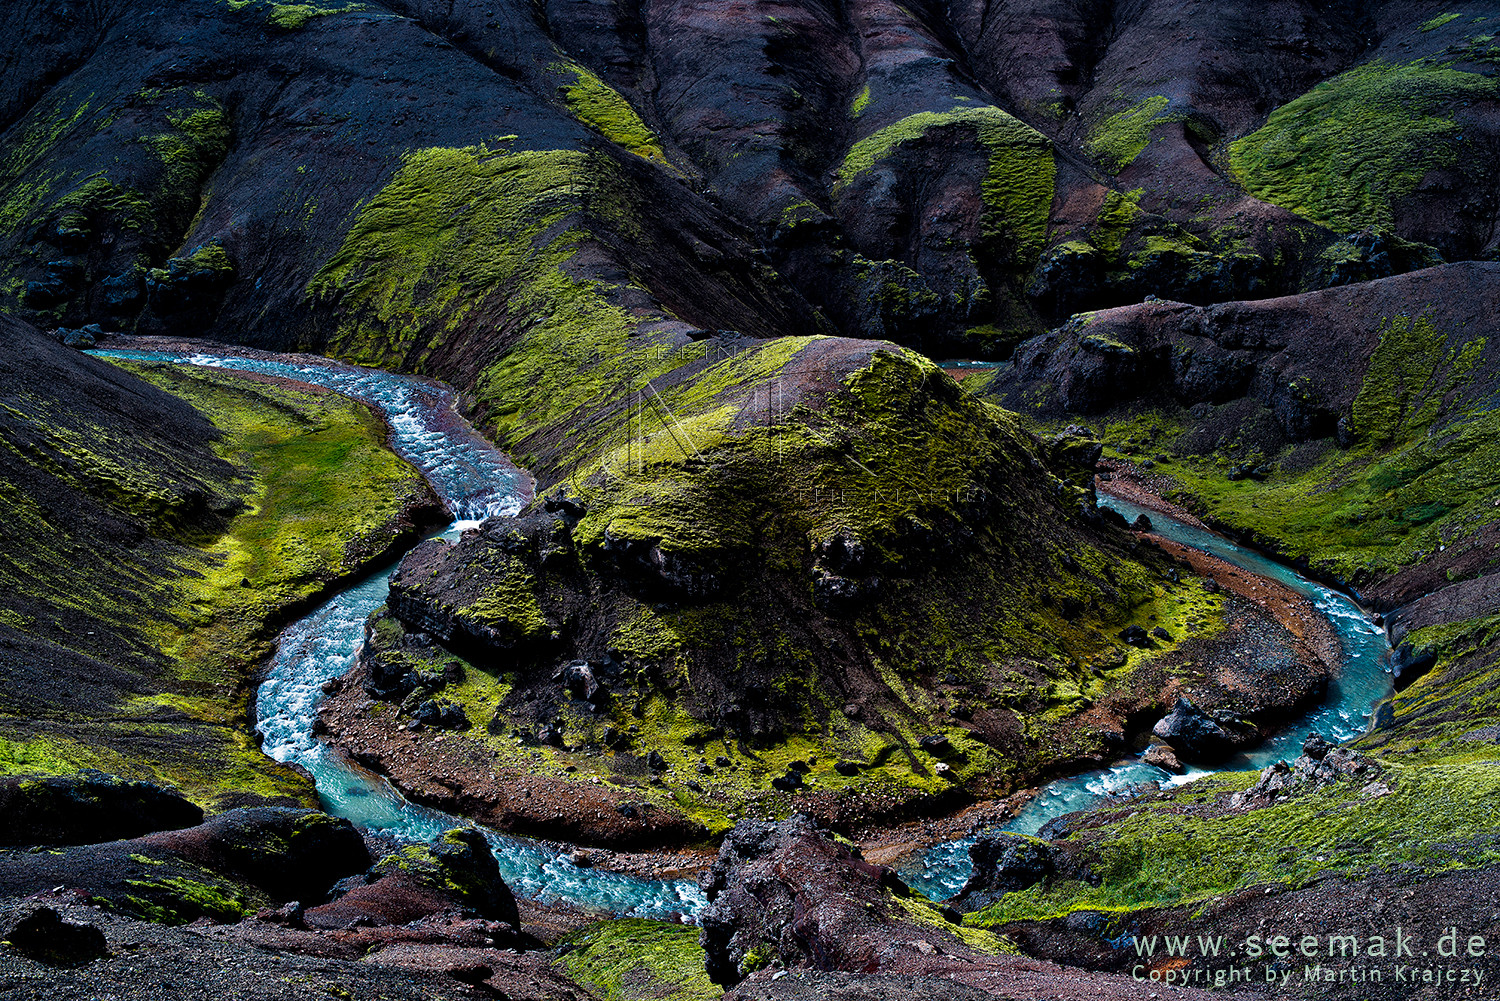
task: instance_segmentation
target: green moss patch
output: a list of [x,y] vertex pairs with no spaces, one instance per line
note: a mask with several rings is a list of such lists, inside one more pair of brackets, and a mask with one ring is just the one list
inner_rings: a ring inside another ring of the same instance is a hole
[[1423,59],[1402,65],[1375,60],[1328,80],[1273,112],[1263,128],[1231,144],[1228,155],[1233,174],[1251,194],[1324,225],[1344,231],[1392,223],[1394,203],[1412,193],[1430,170],[1462,165],[1467,155],[1460,125],[1452,115],[1462,102],[1495,98],[1496,81]]
[[556,65],[553,69],[573,79],[560,87],[568,108],[578,119],[629,151],[643,158],[665,164],[669,163],[659,137],[645,124],[626,98],[584,67],[572,62]]
[[1133,162],[1149,145],[1153,131],[1160,126],[1182,120],[1182,116],[1166,113],[1170,102],[1166,96],[1157,95],[1146,98],[1132,107],[1101,120],[1090,131],[1085,149],[1106,164],[1114,173],[1118,173]]
[[958,108],[948,112],[922,112],[907,117],[859,141],[849,151],[839,169],[833,192],[835,197],[859,175],[903,145],[955,130],[970,129],[989,155],[989,167],[980,190],[987,210],[981,224],[987,234],[1007,233],[1018,248],[1017,258],[1026,266],[1035,261],[1044,245],[1050,218],[1056,167],[1049,141],[1038,132],[1002,110],[990,107]]
[[567,975],[607,1001],[706,1001],[722,996],[723,990],[710,981],[704,968],[704,956],[695,927],[636,919],[597,922],[564,938],[558,945],[559,965]]

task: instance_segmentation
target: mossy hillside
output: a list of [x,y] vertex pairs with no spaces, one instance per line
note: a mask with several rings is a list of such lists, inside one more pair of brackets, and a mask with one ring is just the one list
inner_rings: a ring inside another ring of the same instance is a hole
[[338,324],[327,340],[329,350],[351,360],[391,368],[427,368],[469,321],[499,309],[523,331],[512,349],[480,372],[475,382],[483,422],[501,446],[526,456],[545,438],[548,451],[593,453],[581,443],[556,439],[589,433],[588,413],[649,393],[653,380],[703,360],[708,346],[681,336],[633,336],[647,319],[611,302],[611,286],[569,269],[576,254],[595,248],[589,228],[597,215],[613,220],[629,218],[632,191],[607,156],[570,150],[518,151],[481,147],[413,151],[387,186],[364,206],[340,249],[307,286],[315,300],[341,303]]
[[246,511],[234,519],[225,535],[205,546],[203,556],[188,562],[168,619],[176,624],[158,638],[185,680],[230,686],[267,646],[267,626],[275,626],[284,610],[300,606],[393,545],[409,526],[404,513],[431,497],[419,473],[385,447],[386,428],[366,406],[333,394],[274,386],[235,374],[165,365],[125,363],[125,367],[204,412],[225,435],[217,449],[222,457],[244,471],[250,483]]
[[1434,657],[1434,665],[1410,686],[1392,696],[1378,714],[1379,726],[1356,742],[1358,747],[1406,755],[1405,760],[1417,762],[1464,753],[1481,756],[1500,732],[1500,636],[1500,615],[1485,615],[1414,629],[1402,638],[1418,656]]
[[[244,672],[264,650],[281,617],[332,579],[350,572],[388,546],[400,530],[401,505],[425,489],[416,474],[383,448],[385,429],[368,412],[327,393],[318,397],[230,376],[169,368],[136,371],[213,414],[222,436],[199,461],[186,441],[180,451],[143,433],[115,439],[109,426],[81,424],[63,402],[37,392],[33,405],[5,400],[25,433],[5,434],[4,461],[43,477],[75,499],[73,516],[61,519],[44,503],[48,494],[6,487],[9,520],[0,574],[6,582],[7,626],[48,639],[47,656],[79,676],[81,692],[54,692],[55,684],[18,684],[0,704],[0,769],[7,773],[67,773],[87,767],[178,786],[191,798],[210,807],[231,791],[284,801],[309,801],[310,785],[261,753],[245,730]],[[93,543],[93,504],[135,534],[130,546]],[[350,468],[364,470],[370,478],[344,478]],[[67,576],[45,570],[70,566]],[[140,455],[153,442],[160,452]]]
[[[752,809],[786,813],[794,798],[771,784],[796,766],[833,813],[855,800],[893,811],[950,797],[955,786],[977,783],[1008,789],[1065,760],[1099,753],[1097,732],[1077,727],[1075,719],[1107,694],[1148,701],[1159,688],[1159,652],[1125,651],[1111,639],[1127,623],[1165,627],[1175,636],[1211,637],[1219,620],[1219,602],[1192,582],[1175,585],[1130,559],[1100,552],[1064,533],[1058,550],[1032,540],[1056,534],[1049,505],[997,471],[1023,467],[1033,445],[1006,414],[969,399],[928,361],[905,353],[880,353],[817,411],[770,427],[738,422],[707,376],[669,398],[679,419],[638,430],[639,439],[569,485],[586,512],[570,534],[576,571],[557,561],[520,566],[477,540],[455,547],[448,572],[461,581],[487,576],[486,592],[505,593],[520,617],[559,628],[558,642],[591,659],[608,651],[624,672],[606,681],[611,693],[605,712],[558,697],[544,663],[554,646],[520,650],[521,670],[510,670],[514,652],[441,695],[463,706],[476,727],[461,739],[482,741],[497,761],[570,781],[603,782],[686,814],[713,833]],[[811,607],[808,565],[822,540],[840,534],[865,546],[882,590],[845,623]],[[607,548],[632,543],[653,547],[733,585],[725,596],[666,603],[622,585]],[[956,725],[947,710],[961,703],[1000,719],[1024,719],[1025,741]],[[961,518],[968,542],[936,563],[911,541],[952,531]],[[636,762],[654,749],[667,765],[660,787],[648,785]],[[558,727],[565,750],[524,747],[544,721]],[[750,351],[725,364],[742,390],[748,372],[767,360]],[[1030,587],[1011,579],[1004,566],[1046,566],[1049,573]],[[377,632],[378,656],[411,659],[415,654]],[[918,739],[936,731],[949,736],[952,752],[919,750]],[[842,711],[854,691],[873,696],[860,719]],[[507,636],[527,631],[502,616],[483,625]],[[855,776],[836,772],[839,759],[866,763]],[[439,653],[416,672],[440,677]],[[762,614],[778,606],[806,608],[795,616]],[[1059,612],[1061,594],[1086,613]],[[464,604],[442,592],[429,602]],[[581,589],[594,595],[585,603],[568,596]],[[936,679],[952,672],[950,690]]]
[[1028,294],[1057,314],[1064,315],[1136,301],[1151,295],[1186,302],[1214,302],[1260,292],[1277,270],[1250,245],[1243,233],[1230,226],[1200,234],[1140,206],[1146,189],[1108,192],[1087,227],[1060,235],[1064,237],[1048,249],[1035,270]]
[[1496,81],[1428,59],[1398,64],[1375,60],[1328,80],[1273,112],[1263,128],[1229,145],[1229,163],[1233,174],[1251,194],[1340,232],[1393,224],[1397,202],[1411,194],[1429,171],[1444,168],[1468,169],[1470,155],[1455,110],[1465,102],[1495,99]]
[[[1437,329],[1428,317],[1396,316],[1385,321],[1346,425],[1349,448],[1328,447],[1311,460],[1302,458],[1306,446],[1287,446],[1281,454],[1267,456],[1251,443],[1229,438],[1209,453],[1194,453],[1196,419],[1175,411],[1144,411],[1107,420],[1103,433],[1110,454],[1124,459],[1153,453],[1176,456],[1158,469],[1176,481],[1180,497],[1204,516],[1273,547],[1288,558],[1308,562],[1321,573],[1365,587],[1435,557],[1440,551],[1464,548],[1500,518],[1494,502],[1500,495],[1500,422],[1488,406],[1482,361],[1486,340]],[[1248,462],[1273,469],[1263,482],[1229,475]]]
[[1034,264],[1045,243],[1052,204],[1056,167],[1049,141],[1038,132],[996,107],[957,108],[947,112],[923,112],[911,115],[864,138],[851,147],[840,166],[833,190],[835,198],[859,175],[906,144],[927,140],[940,141],[948,134],[971,130],[977,142],[988,152],[989,164],[980,190],[986,209],[980,225],[987,240],[1006,236],[1015,246],[1016,263],[1022,272]]
[[1085,149],[1117,174],[1134,162],[1150,143],[1153,131],[1160,126],[1183,120],[1183,115],[1167,112],[1171,100],[1162,94],[1144,98],[1134,106],[1100,119],[1090,130]]
[[1415,764],[1382,758],[1380,781],[1392,791],[1381,796],[1360,781],[1348,781],[1249,811],[1226,809],[1227,796],[1254,783],[1257,773],[1228,773],[1195,782],[1168,797],[1143,799],[1099,815],[1105,822],[1062,841],[1076,872],[1085,868],[1100,882],[1097,887],[1076,879],[1058,880],[1003,897],[997,904],[965,920],[979,927],[996,927],[1010,921],[1062,917],[1078,909],[1111,912],[1200,903],[1252,887],[1272,884],[1295,889],[1326,875],[1356,878],[1384,872],[1430,874],[1496,863],[1500,858],[1500,843],[1488,818],[1500,803],[1500,777],[1491,748]]
[[[68,115],[56,107],[37,107],[22,126],[28,133],[0,167],[0,236],[11,249],[4,286],[18,296],[28,279],[42,278],[42,264],[66,257],[81,267],[77,276],[44,299],[28,297],[23,304],[58,320],[91,317],[102,307],[92,287],[106,277],[117,281],[116,292],[142,279],[146,269],[165,260],[198,210],[202,186],[227,153],[230,136],[229,117],[218,98],[196,87],[149,88],[133,95],[91,96]],[[110,305],[109,312],[139,309],[139,298],[134,306]]]
[[568,976],[605,1001],[709,1001],[723,995],[722,988],[710,982],[704,967],[704,958],[696,927],[637,919],[622,919],[597,922],[565,937],[557,944],[558,964]]
[[556,64],[551,68],[565,80],[559,86],[568,109],[578,119],[596,130],[608,139],[642,158],[670,166],[660,139],[644,122],[626,98],[587,69],[576,63],[568,62]]

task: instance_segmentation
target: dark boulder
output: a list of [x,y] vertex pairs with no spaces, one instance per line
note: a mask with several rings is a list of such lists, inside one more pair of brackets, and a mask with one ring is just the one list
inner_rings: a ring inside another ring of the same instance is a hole
[[1179,698],[1171,713],[1159,720],[1153,729],[1154,734],[1169,744],[1183,760],[1205,763],[1221,760],[1232,753],[1245,742],[1244,736],[1231,720],[1217,718],[1201,710],[1186,698]]
[[975,911],[991,905],[1006,894],[1030,888],[1050,876],[1055,868],[1051,847],[1044,841],[1012,832],[997,831],[982,834],[970,848],[969,852],[973,865],[972,873],[962,890],[952,901],[954,907],[963,912]]
[[573,694],[591,702],[601,699],[605,693],[589,664],[585,661],[575,661],[563,667],[561,677],[564,687]]
[[1142,648],[1148,648],[1152,645],[1149,634],[1140,625],[1131,625],[1118,633],[1118,638],[1131,646]]
[[437,729],[456,730],[469,730],[472,725],[464,709],[455,703],[445,700],[428,699],[418,705],[412,715],[414,721]]
[[1317,733],[1309,733],[1303,744],[1302,750],[1305,756],[1314,761],[1322,761],[1335,746]]
[[87,769],[74,776],[39,778],[13,776],[0,779],[0,845],[91,844],[139,836],[154,831],[192,827],[203,821],[203,811],[177,793],[146,782],[128,780]]
[[321,900],[336,880],[368,869],[371,860],[363,838],[349,821],[310,810],[279,808],[255,808],[231,810],[188,830],[155,834],[143,839],[143,843],[164,850],[211,871],[243,879],[280,900]]
[[710,905],[700,913],[700,942],[705,950],[705,969],[716,983],[734,986],[755,970],[776,964],[798,970],[895,970],[918,973],[928,963],[933,976],[944,976],[961,964],[968,970],[997,960],[970,948],[952,927],[953,914],[911,892],[890,869],[866,861],[855,847],[821,830],[807,816],[795,816],[778,823],[742,821],[725,838],[716,861],[699,879]]
[[331,903],[308,909],[302,919],[311,928],[344,929],[358,926],[405,924],[427,916],[445,913],[473,915],[499,923],[511,934],[521,927],[515,896],[501,877],[497,861],[484,836],[474,828],[451,829],[429,843],[407,845],[379,860],[359,882]]
[[80,966],[108,954],[104,933],[94,925],[64,919],[57,911],[49,907],[37,907],[0,922],[0,940],[7,940],[13,948],[34,961],[53,966]]

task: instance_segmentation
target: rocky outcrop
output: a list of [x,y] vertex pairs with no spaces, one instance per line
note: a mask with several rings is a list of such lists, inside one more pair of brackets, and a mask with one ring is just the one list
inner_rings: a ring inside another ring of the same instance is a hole
[[1281,761],[1266,767],[1254,784],[1230,797],[1230,806],[1239,809],[1259,808],[1302,793],[1314,792],[1337,782],[1356,782],[1366,796],[1379,796],[1391,793],[1390,786],[1381,781],[1382,769],[1376,760],[1354,749],[1333,745],[1317,734],[1309,734],[1301,755],[1291,762]]
[[1006,832],[985,832],[968,849],[973,871],[960,892],[951,902],[961,912],[980,910],[993,903],[1005,894],[1027,889],[1050,877],[1055,869],[1052,853],[1048,843],[1038,838]]
[[501,878],[495,857],[483,835],[471,828],[450,830],[429,843],[409,845],[383,857],[362,876],[341,883],[338,895],[331,902],[307,909],[301,917],[308,927],[329,930],[406,924],[434,915],[449,914],[492,921],[491,937],[517,934],[521,926],[514,896]]
[[0,779],[0,845],[89,844],[139,836],[154,831],[195,826],[203,821],[203,810],[174,792],[146,782],[130,781],[95,771],[85,771],[73,776],[36,777],[8,776]]
[[[745,821],[726,837],[717,859],[700,881],[711,902],[700,918],[700,937],[710,978],[733,987],[729,997],[756,999],[828,997],[862,1001],[924,996],[925,984],[951,982],[958,998],[977,988],[983,996],[1022,997],[1052,995],[1148,999],[1151,985],[1125,977],[1096,977],[1030,958],[1001,954],[998,940],[960,925],[958,911],[941,909],[908,890],[888,869],[865,862],[857,851],[821,832],[803,816],[777,823]],[[1209,996],[1191,989],[1181,992],[1184,998]]]
[[1213,713],[1203,711],[1186,698],[1179,698],[1170,713],[1155,724],[1152,732],[1173,748],[1181,759],[1194,763],[1205,764],[1223,760],[1239,749],[1253,744],[1258,737],[1253,725],[1232,713],[1222,711]]
[[105,955],[108,947],[103,932],[93,924],[65,919],[52,907],[22,904],[0,917],[0,939],[26,957],[48,966],[80,966]]

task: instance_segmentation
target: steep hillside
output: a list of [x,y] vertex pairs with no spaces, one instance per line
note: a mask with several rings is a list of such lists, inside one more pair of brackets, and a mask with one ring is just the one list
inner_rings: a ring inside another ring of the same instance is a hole
[[364,408],[344,399],[222,375],[143,369],[144,380],[59,345],[22,324],[6,318],[0,374],[0,467],[7,514],[0,556],[0,774],[70,773],[85,767],[177,785],[205,807],[249,798],[306,801],[312,792],[306,780],[262,755],[249,736],[247,678],[288,615],[330,585],[411,539],[416,527],[440,515],[426,486],[411,468],[384,449],[385,428]]

